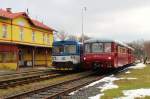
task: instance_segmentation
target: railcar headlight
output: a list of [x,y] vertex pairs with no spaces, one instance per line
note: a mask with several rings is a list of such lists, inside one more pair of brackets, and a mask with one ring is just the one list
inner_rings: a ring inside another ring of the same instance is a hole
[[112,59],[110,56],[108,58],[109,60]]
[[86,60],[86,57],[82,58],[85,60]]

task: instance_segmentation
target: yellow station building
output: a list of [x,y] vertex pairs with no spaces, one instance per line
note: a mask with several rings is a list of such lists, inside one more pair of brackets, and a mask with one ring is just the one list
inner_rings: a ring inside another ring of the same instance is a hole
[[36,20],[32,19],[24,12],[13,13],[10,8],[6,9],[7,10],[0,9],[0,69],[11,69],[16,70],[20,68],[21,67],[28,67],[47,66],[51,66],[51,51],[53,40],[53,29]]

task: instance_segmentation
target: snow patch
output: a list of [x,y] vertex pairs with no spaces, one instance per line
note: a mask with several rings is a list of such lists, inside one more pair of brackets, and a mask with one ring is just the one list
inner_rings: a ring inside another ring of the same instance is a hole
[[132,72],[128,71],[124,73],[126,73],[127,74]]
[[130,90],[124,90],[123,93],[125,96],[123,97],[119,97],[114,99],[135,99],[136,97],[143,98],[146,96],[150,96],[150,89],[146,89],[140,88],[142,89]]
[[132,78],[128,77],[130,78],[124,78],[128,80],[134,80],[138,78]]
[[135,66],[130,67],[128,68],[139,69],[144,69],[142,68],[146,67],[146,65],[142,63],[140,63]]
[[106,77],[103,79],[101,80],[104,82],[106,82],[104,85],[97,87],[101,89],[101,93],[102,92],[109,89],[118,88],[118,86],[113,83],[113,81],[122,79],[124,78],[118,78],[111,76],[113,77]]
[[73,95],[79,91],[80,89],[81,91],[81,87],[79,90],[74,91],[70,93],[69,94],[69,95]]
[[[101,92],[102,92],[106,90],[111,89],[118,88],[118,86],[113,83],[114,81],[124,79],[132,80],[133,79],[138,79],[136,78],[117,78],[113,76],[115,75],[110,75],[112,76],[105,77],[102,79],[94,82],[84,87],[79,89],[79,90],[74,91],[70,93],[69,94],[69,95],[73,95],[79,91],[87,88],[95,85],[102,82],[105,83],[103,85],[98,87],[98,89],[99,87]],[[93,97],[100,97],[103,95],[104,95],[104,93],[100,94],[99,94],[95,96],[89,97],[89,99],[98,99]]]
[[99,98],[105,94],[98,94],[95,96],[88,97],[88,99],[101,99]]

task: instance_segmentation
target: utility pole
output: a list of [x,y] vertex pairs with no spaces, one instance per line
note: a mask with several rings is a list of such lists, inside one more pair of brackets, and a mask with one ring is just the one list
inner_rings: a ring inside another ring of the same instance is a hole
[[82,14],[81,12],[82,16],[82,43],[84,43],[84,12],[86,11],[86,7],[83,7],[82,10]]

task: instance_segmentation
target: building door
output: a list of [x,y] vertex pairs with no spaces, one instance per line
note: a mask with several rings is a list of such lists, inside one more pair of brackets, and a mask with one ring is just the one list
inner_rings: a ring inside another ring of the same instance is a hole
[[21,66],[24,66],[24,62],[23,55],[23,51],[21,50],[19,50],[19,64],[17,65]]

